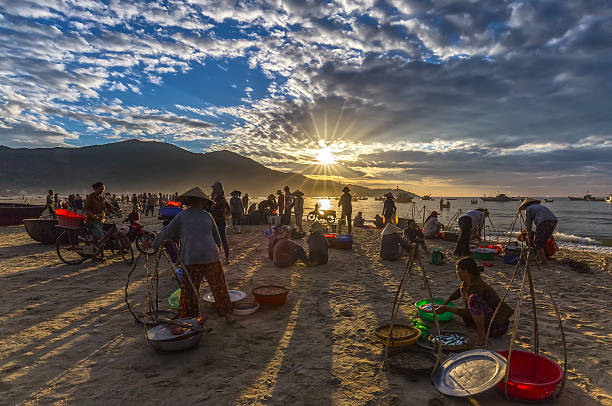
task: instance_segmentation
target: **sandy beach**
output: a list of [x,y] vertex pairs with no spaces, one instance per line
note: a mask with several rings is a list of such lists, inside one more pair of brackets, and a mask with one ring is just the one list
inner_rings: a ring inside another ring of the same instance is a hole
[[[381,346],[373,338],[372,329],[390,320],[393,298],[406,262],[382,262],[378,256],[380,233],[376,230],[355,230],[353,251],[330,250],[329,265],[311,268],[300,266],[282,269],[275,268],[266,256],[265,226],[244,226],[242,234],[229,234],[232,263],[225,268],[229,288],[244,290],[252,301],[251,288],[264,284],[284,285],[291,290],[286,304],[278,308],[264,308],[230,326],[207,304],[208,330],[196,348],[179,353],[157,353],[145,340],[143,326],[135,322],[125,305],[123,290],[130,267],[115,258],[104,264],[65,265],[59,261],[53,246],[46,246],[31,240],[22,226],[0,228],[0,283],[3,299],[0,303],[0,389],[2,404],[78,404],[99,405],[152,404],[225,404],[322,405],[467,405],[466,399],[448,398],[438,393],[427,376],[415,381],[390,370],[377,371],[384,354]],[[568,382],[556,405],[612,405],[612,320],[609,309],[612,256],[578,251],[560,251],[557,257],[590,263],[591,273],[581,273],[562,263],[552,262],[545,274],[564,318],[569,363]],[[542,293],[542,279],[535,278],[539,309],[540,343],[543,354],[557,361],[561,360],[561,341],[553,311]],[[457,285],[452,256],[444,266],[426,265],[435,297],[445,298]],[[482,277],[502,294],[514,269],[497,257]],[[407,321],[416,314],[413,302],[427,297],[421,280],[415,277],[408,290],[401,317]],[[532,348],[532,324],[529,303],[524,304],[516,348]],[[137,308],[143,302],[143,266],[138,267],[130,293]],[[168,297],[177,287],[164,263],[160,284],[163,308]],[[481,404],[511,405],[495,388],[474,398]],[[491,341],[491,349],[507,349],[509,335]],[[442,247],[449,256],[454,244],[438,240],[428,245]],[[467,332],[457,317],[444,328]],[[143,222],[152,229],[160,229],[159,220],[145,217]],[[514,308],[518,283],[506,301]]]

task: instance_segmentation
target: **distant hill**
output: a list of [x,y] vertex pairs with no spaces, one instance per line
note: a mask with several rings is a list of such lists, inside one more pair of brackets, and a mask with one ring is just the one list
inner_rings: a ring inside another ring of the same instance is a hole
[[[261,197],[289,185],[292,190],[299,188],[308,196],[331,196],[340,194],[345,185],[337,182],[313,180],[299,174],[282,172],[270,169],[250,159],[226,150],[206,153],[193,153],[168,143],[133,140],[76,148],[54,148],[16,149],[0,146],[0,193],[25,191],[39,193],[51,188],[62,193],[85,192],[93,182],[100,180],[107,184],[109,191],[116,193],[165,192],[181,192],[198,184],[208,193],[214,181],[221,180],[226,187],[226,192],[236,189]],[[371,189],[354,185],[349,185],[355,195],[376,196],[386,193],[390,189]]]

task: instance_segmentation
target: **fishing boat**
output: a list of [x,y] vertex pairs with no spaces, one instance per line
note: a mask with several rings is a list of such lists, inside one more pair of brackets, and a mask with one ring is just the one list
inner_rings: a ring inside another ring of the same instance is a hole
[[499,193],[495,196],[488,196],[490,197],[485,196],[481,197],[482,200],[486,202],[502,202],[515,201],[519,201],[521,197],[514,197],[506,196],[508,195],[501,193]]
[[34,240],[44,244],[54,244],[59,234],[63,230],[57,227],[57,219],[48,219],[40,218],[38,219],[24,219],[23,221],[26,231],[30,236]]
[[412,203],[413,198],[409,193],[405,192],[400,192],[396,195],[395,200],[395,202],[398,203]]
[[357,199],[361,201],[368,200],[368,197],[366,196],[361,196],[363,197],[360,197]]
[[475,199],[471,199],[470,202],[470,203],[474,205],[478,203],[478,199],[476,197]]
[[550,199],[546,198],[545,199],[544,198],[545,202],[550,203],[554,202],[554,199]]
[[360,199],[356,196],[353,196],[352,199],[353,202],[355,202],[359,200]]
[[609,196],[606,197],[605,200],[606,203],[612,203],[612,193],[610,193]]
[[424,195],[420,198],[423,200],[432,200],[432,199],[431,195]]
[[29,218],[38,218],[47,207],[44,205],[35,205],[15,203],[0,203],[0,226],[15,225],[22,224],[24,219]]
[[587,194],[585,194],[581,199],[580,197],[568,196],[569,200],[576,201],[604,201],[605,199],[592,196],[587,190]]
[[378,201],[383,201],[386,199],[382,196],[378,196],[373,200]]

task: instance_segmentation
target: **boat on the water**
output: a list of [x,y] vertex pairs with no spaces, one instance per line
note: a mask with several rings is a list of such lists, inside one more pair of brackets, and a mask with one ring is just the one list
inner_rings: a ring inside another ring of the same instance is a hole
[[478,199],[476,198],[477,199],[472,199],[471,198],[470,203],[474,205],[478,203]]
[[386,198],[382,196],[378,196],[373,200],[378,201],[384,201],[385,199]]
[[22,224],[24,219],[29,218],[38,218],[47,207],[44,205],[36,205],[17,203],[0,203],[0,226],[15,225]]
[[610,193],[609,196],[608,195],[605,199],[605,202],[610,203],[612,203],[612,193]]
[[587,192],[582,198],[573,196],[568,196],[569,200],[576,201],[602,201],[606,200],[602,197],[602,198],[595,197],[591,195],[591,194]]
[[432,199],[431,195],[424,195],[420,198],[423,200],[432,200]]
[[363,197],[360,197],[357,199],[361,201],[368,200],[368,197],[366,196],[361,196]]
[[396,195],[395,200],[395,202],[398,203],[412,203],[413,198],[409,193],[405,192],[400,192]]
[[554,202],[554,199],[550,199],[546,198],[545,199],[544,198],[545,202],[550,203]]
[[500,193],[496,195],[498,196],[488,196],[490,197],[485,196],[481,197],[482,200],[486,202],[501,202],[516,201],[520,201],[521,197],[512,197],[505,195],[507,194]]
[[56,219],[24,219],[23,222],[26,230],[32,239],[44,244],[54,244],[56,241],[58,236],[62,229],[58,228]]

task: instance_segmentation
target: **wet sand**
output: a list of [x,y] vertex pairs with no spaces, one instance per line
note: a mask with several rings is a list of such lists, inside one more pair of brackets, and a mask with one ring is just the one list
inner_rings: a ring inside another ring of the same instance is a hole
[[[465,405],[467,400],[447,398],[438,393],[426,376],[415,381],[389,370],[377,371],[383,356],[382,348],[373,338],[372,329],[390,320],[393,298],[406,262],[382,262],[378,256],[379,231],[356,229],[353,251],[330,250],[330,264],[318,267],[275,268],[266,257],[265,226],[243,227],[243,234],[229,234],[232,263],[225,267],[229,288],[244,290],[252,301],[251,288],[265,283],[290,287],[288,302],[280,308],[264,308],[230,326],[207,304],[208,330],[196,348],[179,353],[157,353],[145,339],[143,326],[135,322],[125,306],[123,290],[130,267],[115,258],[104,264],[85,263],[71,267],[60,262],[53,247],[33,242],[21,226],[0,228],[0,283],[3,299],[0,303],[0,390],[3,404],[90,404],[111,405],[138,404],[274,404],[314,404]],[[561,251],[559,257],[589,262],[592,273],[578,273],[568,266],[554,262],[546,271],[547,281],[563,315],[568,344],[569,372],[565,391],[557,405],[612,405],[612,320],[609,310],[612,257],[580,251]],[[543,354],[557,361],[561,359],[561,341],[554,314],[542,292],[542,280],[536,275],[535,280],[539,309],[540,344]],[[452,256],[444,266],[425,265],[435,296],[445,298],[457,285]],[[496,258],[482,277],[502,294],[515,268]],[[416,277],[410,282],[400,318],[409,321],[415,314],[414,302],[427,296],[421,280]],[[532,348],[532,334],[529,302],[524,304],[516,348]],[[133,305],[140,309],[144,298],[143,267],[138,267],[130,293]],[[161,306],[177,287],[164,262],[160,284]],[[482,404],[511,405],[496,389],[474,397]],[[509,343],[508,335],[491,341],[492,349],[506,349]],[[438,241],[428,244],[452,253],[453,243]],[[444,328],[467,332],[457,317]],[[161,227],[159,220],[145,217],[144,223],[153,229]],[[507,302],[514,308],[518,286],[516,282]]]

